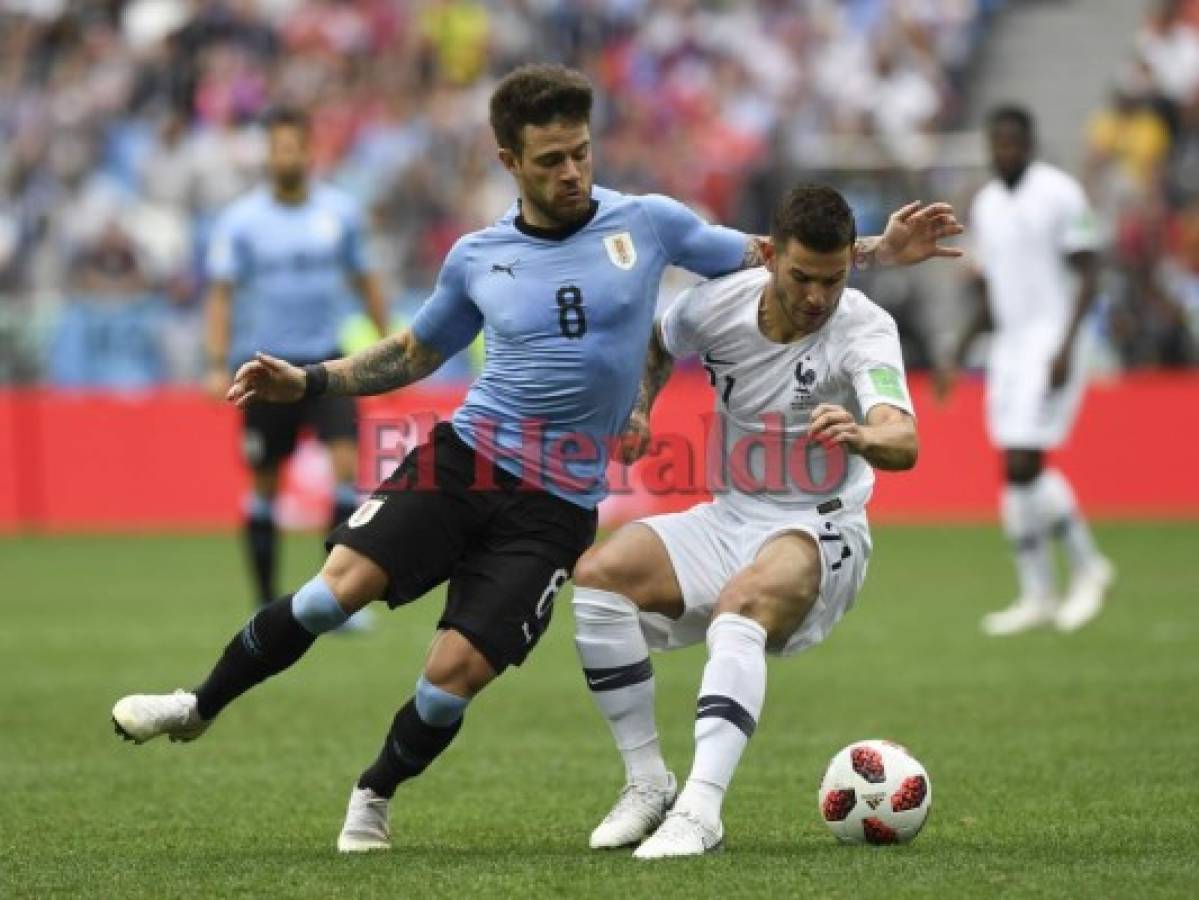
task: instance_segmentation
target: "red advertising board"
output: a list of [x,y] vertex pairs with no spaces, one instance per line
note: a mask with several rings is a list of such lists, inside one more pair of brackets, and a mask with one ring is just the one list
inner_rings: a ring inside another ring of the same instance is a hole
[[[229,527],[237,522],[247,481],[238,453],[238,413],[195,392],[166,390],[132,395],[30,389],[0,391],[0,531],[200,529]],[[1199,374],[1152,373],[1092,385],[1070,442],[1052,457],[1068,474],[1086,511],[1098,517],[1199,517],[1199,475],[1194,467],[1199,426],[1192,412],[1199,404]],[[933,402],[927,381],[912,378],[921,436],[921,459],[913,472],[880,475],[871,511],[873,520],[988,520],[994,518],[999,481],[998,457],[987,441],[982,419],[982,382],[965,382],[946,407]],[[463,394],[460,387],[417,387],[362,403],[364,427],[376,429],[362,442],[365,461],[392,437],[386,423],[424,412],[447,417]],[[699,446],[712,397],[703,373],[681,373],[669,384],[655,411],[654,433],[679,435]],[[281,504],[288,525],[317,525],[323,520],[329,470],[311,446],[289,474]],[[605,502],[601,512],[606,523],[689,506],[703,495],[648,492],[640,465],[627,476],[627,487]]]

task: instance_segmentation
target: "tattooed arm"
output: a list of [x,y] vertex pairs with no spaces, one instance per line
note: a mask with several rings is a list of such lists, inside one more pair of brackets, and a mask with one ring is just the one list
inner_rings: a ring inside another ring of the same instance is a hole
[[[773,240],[768,236],[750,236],[746,243],[745,251],[740,268],[744,270],[764,265],[773,253]],[[881,235],[856,239],[854,246],[854,263],[859,270],[869,268],[879,263],[879,248],[883,241]]]
[[315,380],[313,393],[329,393],[360,396],[382,393],[408,385],[425,377],[439,367],[445,359],[441,352],[418,341],[410,329],[395,336],[389,337],[352,356],[305,368],[301,368],[262,353],[240,367],[226,396],[229,401],[241,407],[252,401],[282,403],[297,402],[310,390],[310,381]]
[[673,368],[673,358],[663,345],[659,325],[655,323],[649,346],[636,404],[629,418],[622,440],[619,457],[622,463],[630,464],[641,458],[647,450],[651,434],[649,424],[652,407],[658,395],[668,380]]
[[407,329],[398,335],[383,340],[349,357],[331,361],[323,364],[328,374],[328,392],[336,394],[359,396],[383,393],[403,387],[422,379],[437,369],[445,359],[439,351],[418,341],[411,330]]
[[[889,219],[884,235],[858,238],[854,246],[854,263],[858,269],[867,269],[878,265],[889,266],[912,265],[934,257],[958,257],[962,255],[962,249],[941,245],[940,240],[960,234],[965,230],[957,221],[951,206],[943,203],[925,204],[913,202],[896,211]],[[764,264],[774,251],[771,238],[763,236],[751,236],[746,243],[741,269],[753,268]]]
[[633,412],[643,415],[648,422],[654,402],[671,375],[673,367],[673,358],[663,345],[659,323],[655,323],[651,337],[637,402]]
[[918,201],[903,206],[890,216],[883,235],[858,239],[854,248],[854,259],[856,267],[863,269],[876,265],[902,266],[916,264],[935,257],[957,258],[963,255],[963,249],[941,245],[940,240],[962,234],[964,229],[955,216],[952,206],[945,203],[933,203],[926,206]]

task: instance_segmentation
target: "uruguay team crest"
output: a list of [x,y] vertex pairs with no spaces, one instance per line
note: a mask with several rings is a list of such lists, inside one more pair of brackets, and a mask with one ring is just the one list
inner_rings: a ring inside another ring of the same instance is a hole
[[636,250],[630,233],[625,231],[604,238],[604,244],[611,262],[621,270],[628,271],[632,269],[636,262]]

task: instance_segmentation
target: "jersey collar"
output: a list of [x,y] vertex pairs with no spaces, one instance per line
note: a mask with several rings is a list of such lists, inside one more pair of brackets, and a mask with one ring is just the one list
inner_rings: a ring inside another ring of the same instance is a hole
[[593,220],[599,209],[599,201],[592,198],[588,213],[579,222],[554,228],[543,228],[529,224],[519,212],[520,204],[518,199],[518,212],[514,221],[515,227],[525,235],[541,239],[555,241],[562,241],[574,235],[583,229]]

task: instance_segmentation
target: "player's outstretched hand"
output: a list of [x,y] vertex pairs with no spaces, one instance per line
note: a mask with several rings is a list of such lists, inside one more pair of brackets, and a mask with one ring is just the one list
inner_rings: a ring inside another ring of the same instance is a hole
[[651,436],[650,427],[644,414],[639,411],[635,411],[631,414],[625,430],[620,437],[618,456],[619,462],[629,466],[644,456],[648,448]]
[[944,245],[941,241],[962,234],[965,228],[957,221],[952,205],[939,202],[926,205],[919,200],[904,206],[890,216],[877,253],[880,261],[892,265],[911,265],[936,257],[955,258],[963,256],[964,252],[961,248]]
[[287,403],[298,401],[303,396],[305,388],[305,375],[303,370],[286,362],[263,353],[256,353],[255,358],[240,367],[226,396],[229,401],[241,408],[253,401],[262,402]]
[[808,433],[809,439],[843,445],[855,452],[861,452],[864,446],[865,438],[862,427],[848,410],[840,406],[832,404],[820,404],[812,411]]

